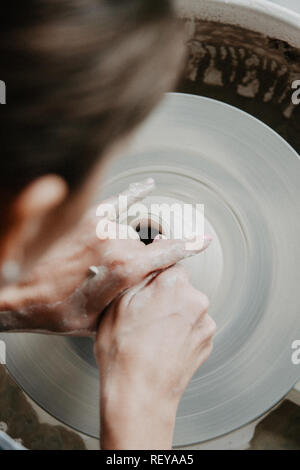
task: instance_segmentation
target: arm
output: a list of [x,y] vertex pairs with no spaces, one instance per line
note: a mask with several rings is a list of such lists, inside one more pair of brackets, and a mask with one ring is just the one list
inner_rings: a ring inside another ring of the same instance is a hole
[[101,449],[108,449],[130,450],[137,449],[170,449],[172,446],[172,439],[175,422],[177,405],[176,400],[172,401],[164,400],[162,396],[155,395],[151,389],[137,377],[130,378],[121,375],[110,380],[103,380],[102,384],[100,402],[101,430]]
[[101,321],[95,348],[95,353],[99,367],[101,387],[101,444],[103,449],[169,449],[171,446],[177,408],[181,397],[193,374],[208,357],[212,349],[212,337],[215,332],[215,322],[207,315],[208,301],[205,295],[197,291],[189,284],[186,272],[181,267],[177,266],[164,271],[148,283],[144,283],[126,294],[112,305]]
[[[25,331],[83,336],[95,335],[100,314],[118,295],[142,281],[152,272],[167,268],[184,258],[200,252],[206,248],[208,244],[199,243],[199,247],[192,251],[186,249],[184,241],[172,240],[165,240],[146,246],[140,242],[138,235],[133,229],[128,231],[129,239],[113,239],[106,237],[99,239],[96,234],[99,219],[95,209],[89,212],[72,232],[57,242],[47,254],[21,283],[0,290],[0,331]],[[128,199],[128,207],[151,192],[154,186],[153,180],[133,185],[121,195]],[[128,228],[102,216],[102,226],[109,223],[117,234]],[[118,197],[113,197],[99,207],[111,207],[119,216]],[[98,274],[90,277],[89,272],[90,265],[99,267]]]
[[[73,236],[73,238],[62,240],[49,257],[41,262],[22,283],[4,288],[0,292],[0,332],[24,331],[82,336],[92,336],[96,333],[99,316],[111,302],[123,292],[139,283],[151,273],[158,271],[174,264],[184,258],[200,252],[208,246],[200,243],[198,248],[193,251],[186,250],[184,241],[172,240],[165,240],[146,246],[138,240],[97,240],[94,249],[81,243],[80,237]],[[92,277],[88,277],[88,269],[93,264],[100,266],[99,274]]]

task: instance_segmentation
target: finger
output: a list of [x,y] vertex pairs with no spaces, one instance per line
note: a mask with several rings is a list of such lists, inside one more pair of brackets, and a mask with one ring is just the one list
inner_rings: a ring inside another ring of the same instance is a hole
[[137,284],[126,289],[122,292],[120,294],[117,299],[122,299],[123,303],[124,306],[128,305],[132,298],[135,296],[150,284],[151,284],[151,281],[157,277],[159,273],[154,273],[150,274],[145,278]]
[[166,288],[170,289],[172,286],[176,286],[179,283],[188,283],[189,279],[189,274],[187,270],[182,266],[177,264],[178,265],[174,265],[167,269],[159,272],[156,276],[152,277],[153,283],[152,281],[153,286],[158,286],[164,289]]
[[143,256],[140,260],[140,265],[145,274],[158,270],[167,268],[177,263],[182,260],[198,254],[206,249],[210,244],[213,239],[209,236],[205,236],[203,237],[196,237],[194,241],[188,240],[160,240],[145,247]]
[[154,190],[155,186],[155,182],[153,178],[149,178],[143,181],[130,184],[129,188],[119,194],[119,195],[109,198],[101,203],[97,208],[96,215],[100,217],[105,217],[113,221],[118,219],[123,213],[127,213],[128,209],[134,204],[143,199],[150,194]]
[[216,332],[216,324],[214,320],[208,315],[207,315],[201,320],[203,321],[197,322],[194,326],[194,331],[193,336],[196,343],[197,345],[198,343],[198,348],[202,348],[203,343],[206,343],[207,341],[211,341]]

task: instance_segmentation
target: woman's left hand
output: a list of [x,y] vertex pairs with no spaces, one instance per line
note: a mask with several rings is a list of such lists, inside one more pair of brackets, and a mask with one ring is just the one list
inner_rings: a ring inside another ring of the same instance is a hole
[[[0,292],[0,331],[27,331],[68,335],[91,336],[96,332],[100,315],[115,298],[126,290],[138,284],[151,273],[167,268],[184,258],[198,253],[208,246],[201,240],[194,250],[186,250],[186,241],[176,240],[164,240],[145,246],[139,239],[138,235],[134,230],[120,224],[112,217],[105,220],[107,227],[118,233],[128,229],[129,239],[112,239],[105,236],[100,240],[96,233],[100,218],[95,214],[100,212],[98,208],[89,211],[75,229],[56,244],[45,258],[41,260],[29,276],[16,286],[10,286]],[[135,184],[122,194],[126,196],[129,206],[148,195],[154,187],[153,179],[142,183]],[[118,196],[104,203],[117,210]],[[96,266],[95,272],[91,274],[89,267]]]

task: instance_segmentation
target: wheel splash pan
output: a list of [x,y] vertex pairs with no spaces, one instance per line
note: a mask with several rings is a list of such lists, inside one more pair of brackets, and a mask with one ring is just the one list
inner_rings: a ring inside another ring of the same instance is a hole
[[[192,282],[211,297],[211,313],[218,325],[213,354],[194,376],[181,401],[178,412],[174,440],[174,445],[186,445],[210,439],[236,429],[261,415],[281,399],[293,386],[299,377],[299,368],[292,364],[292,343],[300,337],[299,304],[300,223],[299,212],[300,188],[300,167],[299,156],[285,141],[269,128],[251,116],[232,107],[210,99],[180,94],[170,94],[139,132],[130,154],[114,163],[104,192],[99,197],[117,193],[131,182],[153,175],[157,182],[155,197],[167,197],[189,203],[200,203],[205,205],[206,230],[213,234],[214,240],[207,252],[196,257],[197,263],[192,266]],[[61,421],[84,433],[94,436],[99,436],[99,385],[97,369],[93,357],[92,344],[89,340],[20,334],[16,335],[0,335],[7,343],[7,365],[11,373],[28,394],[45,409]]]

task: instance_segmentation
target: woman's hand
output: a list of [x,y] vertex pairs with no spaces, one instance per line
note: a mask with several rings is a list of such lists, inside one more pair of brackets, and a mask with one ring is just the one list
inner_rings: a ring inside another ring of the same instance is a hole
[[[49,253],[23,281],[16,286],[10,286],[0,292],[0,331],[28,331],[69,335],[91,335],[96,333],[100,313],[123,291],[139,283],[151,273],[170,266],[182,259],[201,251],[208,245],[201,245],[195,251],[185,250],[185,241],[161,241],[146,247],[140,240],[137,233],[126,226],[118,224],[116,220],[119,215],[119,198],[115,197],[104,202],[100,207],[111,207],[115,216],[99,219],[96,214],[100,212],[99,208],[90,210],[74,230],[54,245]],[[128,207],[149,194],[154,189],[154,180],[147,180],[146,182],[134,184],[121,195],[127,198]],[[117,234],[129,230],[129,239],[109,239],[103,234],[101,241],[95,234],[100,221],[111,229],[116,229]],[[97,266],[96,274],[89,274],[89,266]]]
[[115,301],[107,310],[101,320],[95,347],[95,355],[99,365],[101,388],[101,440],[103,449],[165,449],[171,447],[173,431],[178,403],[186,387],[194,373],[208,357],[212,349],[212,340],[216,327],[214,322],[207,314],[209,303],[206,296],[193,288],[189,282],[186,271],[181,266],[174,266],[157,275],[151,276],[137,287],[132,289]]

